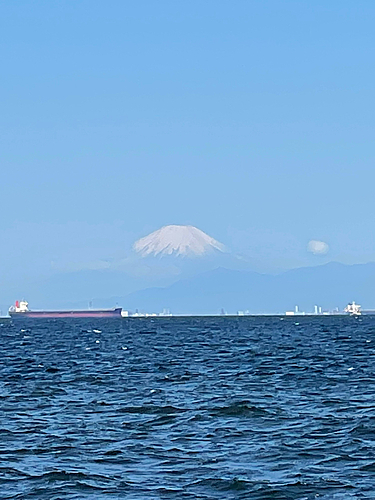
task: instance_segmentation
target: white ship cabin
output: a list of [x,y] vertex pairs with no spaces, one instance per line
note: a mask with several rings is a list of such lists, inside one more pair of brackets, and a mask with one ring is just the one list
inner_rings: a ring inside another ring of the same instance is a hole
[[27,301],[18,301],[18,299],[15,303],[15,305],[11,306],[9,310],[11,312],[15,312],[19,313],[28,312],[29,310]]
[[345,308],[344,311],[349,314],[352,315],[356,316],[361,315],[361,307],[360,305],[355,303],[355,301],[352,301],[354,302],[348,304]]

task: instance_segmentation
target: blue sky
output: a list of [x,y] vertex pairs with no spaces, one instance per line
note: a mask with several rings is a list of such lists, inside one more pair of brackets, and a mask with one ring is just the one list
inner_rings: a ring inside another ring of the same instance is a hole
[[[134,240],[166,224],[192,224],[212,235],[234,251],[248,257],[258,270],[275,270],[336,260],[355,263],[375,260],[375,234],[373,228],[375,172],[374,167],[374,38],[375,4],[371,1],[209,1],[69,1],[1,1],[0,32],[1,65],[0,152],[1,171],[0,224],[0,276],[5,282],[17,276],[23,279],[106,259],[120,259],[128,254]],[[331,249],[326,256],[314,256],[305,250],[310,239],[326,241]]]

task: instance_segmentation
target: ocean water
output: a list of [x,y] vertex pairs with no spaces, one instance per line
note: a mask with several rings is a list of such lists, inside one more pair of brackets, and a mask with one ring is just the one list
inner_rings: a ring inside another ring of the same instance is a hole
[[104,320],[36,320],[23,324],[4,321],[0,328],[0,498],[5,499],[246,499],[330,499],[375,498],[375,317],[322,317],[300,318],[256,317],[224,318],[172,318]]

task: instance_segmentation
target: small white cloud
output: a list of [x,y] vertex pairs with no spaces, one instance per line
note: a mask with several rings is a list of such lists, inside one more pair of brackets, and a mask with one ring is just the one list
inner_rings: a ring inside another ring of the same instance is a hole
[[329,249],[329,245],[326,243],[322,241],[316,240],[310,240],[308,244],[307,248],[310,253],[316,254],[323,255],[328,253]]

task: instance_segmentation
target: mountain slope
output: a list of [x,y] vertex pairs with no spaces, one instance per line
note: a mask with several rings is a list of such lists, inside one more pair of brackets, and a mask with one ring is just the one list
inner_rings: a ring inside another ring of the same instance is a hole
[[342,309],[350,300],[355,300],[367,308],[375,308],[375,263],[349,266],[337,263],[330,263],[322,266],[296,269],[276,276],[240,271],[234,271],[220,268],[176,283],[166,288],[152,288],[133,293],[124,299],[124,308],[157,311],[168,308],[175,313],[218,313],[222,308],[231,313],[241,310],[248,310],[253,313],[282,313],[298,304],[301,309],[312,311],[315,304],[331,310],[336,307]]
[[161,270],[164,283],[157,275],[152,282],[160,288],[150,288],[151,278],[146,275],[134,276],[118,271],[88,271],[58,275],[46,281],[35,283],[21,290],[6,291],[9,296],[2,300],[0,309],[5,311],[16,298],[26,298],[32,308],[87,307],[88,301],[93,300],[93,307],[113,307],[116,303],[126,309],[153,312],[159,312],[168,307],[173,313],[185,314],[200,313],[219,313],[222,308],[231,313],[235,313],[239,310],[248,310],[253,313],[283,313],[297,305],[303,310],[312,311],[315,305],[321,306],[325,309],[342,308],[350,301],[354,300],[366,308],[375,308],[375,263],[348,266],[337,263],[330,263],[322,266],[296,269],[275,276],[240,270],[232,270],[221,267],[198,274],[188,274],[188,278],[177,281],[178,275],[166,276],[164,266]]
[[138,240],[134,245],[134,250],[143,256],[153,255],[154,256],[172,255],[179,256],[201,256],[210,253],[215,250],[220,251],[224,251],[224,246],[216,240],[194,226],[168,225]]

